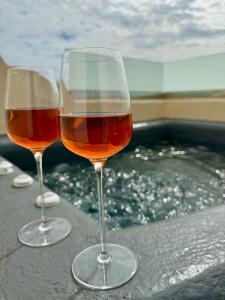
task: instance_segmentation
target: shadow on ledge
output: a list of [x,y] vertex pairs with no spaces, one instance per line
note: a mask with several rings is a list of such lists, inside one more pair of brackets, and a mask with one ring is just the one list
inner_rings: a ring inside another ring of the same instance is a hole
[[142,298],[137,298],[134,300],[225,300],[225,264],[221,264],[211,268],[199,275],[191,279],[190,279],[166,289],[163,291],[152,297]]

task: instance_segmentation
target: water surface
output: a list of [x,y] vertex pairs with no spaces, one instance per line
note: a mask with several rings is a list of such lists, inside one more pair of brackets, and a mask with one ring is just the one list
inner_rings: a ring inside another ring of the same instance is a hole
[[[194,146],[170,145],[163,142],[161,145],[153,146],[139,146],[134,149],[116,155],[107,162],[104,173],[104,197],[106,213],[107,225],[109,229],[114,230],[127,227],[132,225],[143,224],[182,216],[225,202],[225,152],[217,151],[213,151],[204,146]],[[98,207],[96,183],[93,167],[82,159],[80,161],[75,160],[69,164],[60,164],[45,171],[45,184],[74,205],[90,215],[96,220],[98,217]]]

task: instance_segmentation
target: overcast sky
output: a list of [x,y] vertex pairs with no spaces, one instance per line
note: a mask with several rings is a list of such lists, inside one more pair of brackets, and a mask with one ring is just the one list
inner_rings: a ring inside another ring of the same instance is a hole
[[68,47],[72,48],[90,46],[105,46],[120,49],[125,56],[150,59],[156,61],[166,61],[220,52],[225,52],[225,0],[91,0],[0,0],[0,53],[10,64],[38,64],[52,67],[58,72],[63,49]]

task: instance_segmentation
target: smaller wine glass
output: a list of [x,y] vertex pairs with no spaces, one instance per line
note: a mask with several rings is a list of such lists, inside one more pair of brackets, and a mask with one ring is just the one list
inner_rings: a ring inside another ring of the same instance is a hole
[[46,218],[45,213],[45,205],[43,189],[42,157],[45,149],[57,140],[60,134],[59,125],[58,92],[58,87],[52,70],[44,68],[11,67],[8,71],[7,78],[6,96],[5,103],[6,121],[7,133],[10,139],[15,143],[30,150],[33,154],[36,161],[40,188],[41,204],[41,218],[27,224],[19,230],[18,237],[19,241],[27,246],[36,247],[41,247],[54,244],[64,239],[71,231],[71,226],[69,222],[62,218]]

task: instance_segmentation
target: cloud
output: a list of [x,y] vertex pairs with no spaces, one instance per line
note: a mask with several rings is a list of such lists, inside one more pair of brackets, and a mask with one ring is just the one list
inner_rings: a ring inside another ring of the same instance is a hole
[[137,57],[161,61],[193,56],[197,53],[201,55],[209,53],[225,51],[225,20],[224,16],[225,6],[225,0],[156,0],[152,1],[146,0],[56,0],[41,0],[37,1],[25,0],[12,0],[6,1],[0,0],[1,15],[0,22],[0,52],[11,64],[41,64],[54,68],[59,74],[61,54],[64,49],[89,46],[103,46],[121,49],[124,55],[132,57]]
[[57,34],[59,38],[63,39],[61,40],[69,41],[74,40],[76,39],[76,35],[74,33],[70,33],[63,30],[61,31]]
[[223,29],[213,29],[197,28],[199,27],[193,24],[189,24],[183,28],[181,32],[183,39],[191,38],[200,39],[220,37],[220,36],[225,37],[225,28]]

